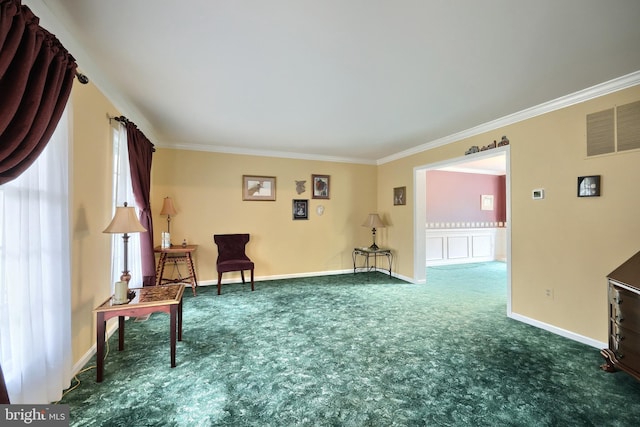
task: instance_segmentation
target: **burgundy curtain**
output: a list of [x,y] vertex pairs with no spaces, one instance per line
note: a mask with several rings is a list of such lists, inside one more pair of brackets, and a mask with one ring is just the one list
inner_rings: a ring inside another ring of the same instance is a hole
[[54,36],[39,26],[39,20],[28,7],[22,6],[20,0],[0,0],[0,175],[0,185],[15,179],[33,163],[44,149],[54,131],[66,105],[76,72],[77,65],[74,59]]
[[147,229],[147,233],[141,233],[140,237],[143,281],[143,286],[150,286],[155,285],[155,261],[153,235],[153,228],[150,201],[150,188],[151,180],[150,175],[151,171],[152,155],[155,150],[153,145],[141,131],[132,122],[126,121],[128,148],[132,184],[134,195],[137,206],[141,209],[140,216],[140,222]]

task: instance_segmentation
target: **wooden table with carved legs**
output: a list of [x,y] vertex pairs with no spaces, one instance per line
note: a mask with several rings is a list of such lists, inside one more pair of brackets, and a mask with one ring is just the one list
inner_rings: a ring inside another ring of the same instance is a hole
[[[188,245],[184,246],[178,245],[174,245],[165,249],[160,246],[154,247],[154,252],[160,254],[156,270],[156,285],[163,285],[167,283],[174,283],[185,282],[191,284],[193,295],[196,295],[197,280],[192,255],[196,250],[199,245]],[[167,278],[163,277],[167,263],[173,263],[176,269],[178,269],[178,263],[185,263],[189,274],[187,277],[183,277],[179,274],[179,278]]]

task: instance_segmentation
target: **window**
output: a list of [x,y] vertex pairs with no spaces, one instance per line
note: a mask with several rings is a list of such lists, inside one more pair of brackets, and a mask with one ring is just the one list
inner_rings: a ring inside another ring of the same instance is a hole
[[[140,213],[135,203],[131,179],[127,143],[127,134],[126,127],[116,120],[112,120],[113,161],[112,204],[113,209],[112,216],[114,215],[116,206],[122,206],[126,201],[128,206],[136,207],[136,212]],[[128,249],[128,266],[131,276],[130,287],[141,287],[143,283],[140,249],[140,233],[129,234]],[[118,282],[124,268],[123,238],[121,234],[113,234],[112,239],[112,266],[111,281],[112,285]]]
[[63,390],[70,385],[72,362],[71,339],[71,305],[69,199],[69,155],[71,142],[68,119],[69,113],[65,111],[54,134],[43,152],[30,168],[15,180],[0,186],[0,360],[12,403],[48,403],[60,399]]

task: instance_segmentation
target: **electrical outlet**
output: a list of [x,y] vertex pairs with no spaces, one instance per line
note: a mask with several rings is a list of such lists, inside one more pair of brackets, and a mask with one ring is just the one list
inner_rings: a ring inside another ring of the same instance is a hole
[[554,296],[553,289],[545,289],[545,297],[549,299],[553,299]]

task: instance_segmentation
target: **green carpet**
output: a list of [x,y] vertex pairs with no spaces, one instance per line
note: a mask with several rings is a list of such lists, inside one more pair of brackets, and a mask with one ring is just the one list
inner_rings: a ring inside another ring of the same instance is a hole
[[183,341],[177,344],[177,368],[169,367],[168,314],[155,312],[147,322],[127,321],[125,351],[117,352],[117,333],[109,342],[111,350],[106,359],[104,383],[95,383],[95,369],[79,374],[81,384],[60,402],[70,405],[71,426],[529,426],[636,426],[640,421],[640,384],[623,372],[611,374],[601,371],[599,350],[506,318],[506,264],[490,263],[428,268],[426,285],[413,285],[377,272],[260,282],[253,293],[247,284],[224,285],[222,295],[217,297],[215,287],[200,287],[197,298],[185,291]]

